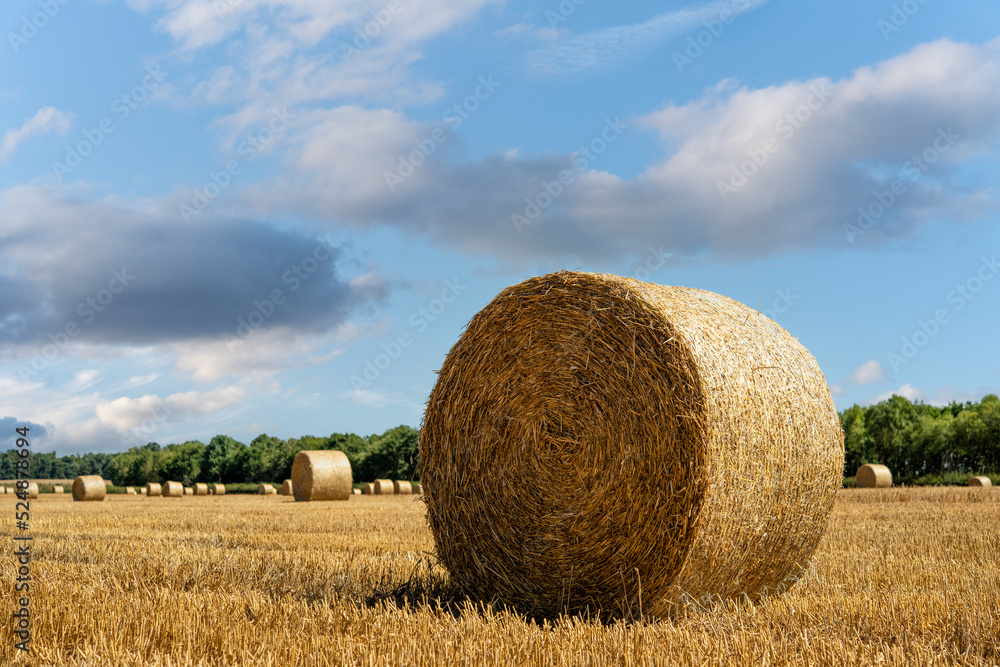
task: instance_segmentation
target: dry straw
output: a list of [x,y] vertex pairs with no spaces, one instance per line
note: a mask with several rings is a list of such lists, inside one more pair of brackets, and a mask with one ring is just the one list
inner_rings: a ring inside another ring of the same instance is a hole
[[859,488],[888,488],[892,486],[892,477],[891,472],[886,466],[878,464],[865,464],[860,467],[856,474],[856,486]]
[[72,485],[72,495],[74,501],[104,501],[107,489],[103,479],[99,476],[93,475],[77,476]]
[[420,483],[412,483],[412,493],[418,495],[422,494],[422,487]]
[[220,483],[215,483],[212,487],[212,491],[213,495],[225,495],[226,492],[225,485]]
[[280,489],[279,494],[284,496],[293,495],[293,485],[291,479],[286,479],[282,484]]
[[353,488],[352,491],[352,495],[359,495],[362,493],[361,489],[355,488]]
[[398,495],[409,495],[413,493],[411,483],[408,481],[400,481],[398,480],[393,482],[393,492]]
[[196,483],[193,487],[194,491],[194,495],[199,496],[209,495],[209,486],[205,483]]
[[392,480],[384,479],[377,479],[373,484],[373,492],[377,495],[390,495],[394,494],[394,486]]
[[184,487],[183,492],[184,495],[194,495],[194,489],[191,487]]
[[53,493],[56,494],[63,494],[65,491],[62,485],[55,485],[53,488]]
[[270,484],[265,483],[261,483],[258,488],[258,495],[271,495],[276,494],[275,488]]
[[820,368],[805,347],[772,320],[731,299],[703,290],[661,286],[609,275],[561,272],[528,280],[503,291],[472,320],[445,360],[425,413],[420,446],[421,476],[437,553],[457,583],[474,596],[508,602],[531,614],[586,610],[612,618],[667,613],[686,603],[745,597],[754,600],[789,587],[802,575],[822,536],[842,478],[843,438],[839,418]]
[[973,476],[969,481],[969,486],[976,487],[991,487],[991,481],[989,477],[983,476]]
[[375,487],[373,483],[366,483],[361,491],[365,495],[375,495]]
[[146,488],[146,495],[152,497],[161,496],[162,492],[162,486],[158,483],[147,483]]
[[125,487],[125,494],[128,495],[136,495],[136,491],[135,488],[131,487]]
[[184,493],[184,488],[181,482],[168,481],[163,484],[162,491],[162,497],[183,497]]
[[27,499],[37,499],[39,494],[38,483],[31,481],[33,482],[29,482],[27,490]]
[[296,501],[345,500],[349,499],[353,483],[353,476],[350,463],[345,453],[338,450],[315,450],[313,451],[299,451],[293,460],[292,475],[294,497]]

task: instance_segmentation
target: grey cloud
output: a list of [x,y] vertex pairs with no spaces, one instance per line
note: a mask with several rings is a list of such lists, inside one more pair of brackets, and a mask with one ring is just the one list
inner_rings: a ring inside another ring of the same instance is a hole
[[4,451],[8,449],[13,449],[16,447],[15,442],[17,438],[22,437],[14,430],[23,427],[28,427],[28,439],[30,443],[34,444],[48,436],[48,430],[43,426],[33,422],[18,419],[14,417],[7,416],[0,419],[0,451]]

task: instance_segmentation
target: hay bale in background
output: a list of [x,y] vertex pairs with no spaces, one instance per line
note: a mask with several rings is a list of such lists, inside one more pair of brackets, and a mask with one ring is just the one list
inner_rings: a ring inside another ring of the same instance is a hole
[[147,483],[146,488],[146,495],[152,497],[161,496],[162,492],[162,486],[158,483]]
[[258,488],[258,495],[276,495],[276,490],[273,485],[266,483],[261,483]]
[[362,494],[362,490],[358,488],[353,488],[352,491],[352,495],[358,495]]
[[393,493],[399,495],[412,495],[412,484],[408,481],[401,481],[397,480],[393,482]]
[[473,318],[446,358],[428,402],[420,437],[421,479],[438,556],[461,588],[481,599],[497,599],[534,614],[589,610],[624,617],[670,612],[689,602],[746,597],[753,600],[787,589],[801,577],[822,536],[841,481],[844,451],[840,421],[821,370],[806,349],[778,324],[736,301],[703,290],[661,286],[609,275],[561,272],[528,280],[505,290]]
[[286,479],[282,484],[278,494],[285,496],[293,495],[293,484],[291,479]]
[[94,475],[76,476],[72,486],[72,495],[74,501],[103,501],[106,495],[107,489],[103,479],[99,476]]
[[969,481],[969,486],[976,487],[991,487],[991,481],[989,477],[983,476],[973,476]]
[[375,495],[375,488],[373,483],[366,483],[361,491],[365,495]]
[[109,486],[113,486],[113,481],[104,479],[105,480],[102,480],[106,487]]
[[29,482],[27,490],[26,489],[28,499],[37,499],[39,494],[39,489],[37,483],[32,481],[33,482]]
[[860,467],[856,474],[856,486],[859,488],[888,488],[892,486],[892,477],[891,472],[886,466],[878,464],[865,464]]
[[56,494],[63,494],[65,491],[63,486],[61,485],[55,485],[53,488],[53,493]]
[[162,485],[162,496],[175,498],[184,496],[184,488],[181,482],[167,481]]
[[353,475],[350,463],[345,453],[338,450],[321,450],[307,451],[303,450],[297,453],[293,461],[292,472],[292,484],[295,501],[347,500],[350,496],[353,483]]
[[207,483],[196,483],[193,488],[194,488],[194,495],[199,496],[204,496],[209,494],[209,489]]
[[225,485],[220,483],[215,483],[212,487],[212,495],[225,495],[226,492]]
[[392,480],[382,479],[378,479],[373,483],[374,495],[390,495],[394,494],[394,486]]
[[125,487],[125,494],[128,495],[136,495],[137,493],[135,488],[131,487]]
[[186,495],[194,495],[194,489],[191,487],[184,487],[183,490],[183,494]]
[[420,483],[412,483],[412,493],[416,495],[418,495],[422,494],[422,487]]
[[144,495],[144,497],[147,493],[147,488],[145,487],[137,487],[137,493],[140,495]]

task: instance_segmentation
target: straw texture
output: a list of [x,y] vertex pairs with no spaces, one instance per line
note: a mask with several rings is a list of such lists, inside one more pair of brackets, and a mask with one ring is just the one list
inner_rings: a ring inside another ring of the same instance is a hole
[[983,476],[976,476],[971,478],[969,482],[969,486],[978,487],[991,487],[991,481],[989,477]]
[[365,495],[375,495],[375,488],[373,483],[366,483],[361,491]]
[[393,492],[398,495],[409,495],[413,493],[412,484],[408,481],[401,481],[397,480],[393,482]]
[[36,482],[29,482],[27,490],[27,499],[37,499],[39,494],[38,485]]
[[278,494],[285,496],[293,495],[293,485],[291,479],[286,479],[282,484]]
[[293,490],[295,501],[346,500],[350,498],[353,481],[353,475],[350,463],[345,453],[338,450],[309,450],[297,453],[293,461],[292,474]]
[[395,491],[392,480],[384,479],[377,479],[373,484],[373,492],[377,495],[392,495]]
[[133,487],[125,487],[125,494],[128,495],[137,495],[136,489]]
[[162,485],[162,497],[183,497],[184,493],[184,488],[181,482],[167,481]]
[[75,477],[72,487],[72,495],[74,501],[104,501],[107,489],[103,479],[99,476],[93,475]]
[[158,483],[147,483],[146,488],[146,495],[151,497],[160,496],[162,495],[162,486]]
[[361,489],[355,488],[353,488],[352,491],[352,495],[359,495],[362,493]]
[[183,490],[183,495],[194,495],[194,489],[191,487],[184,487]]
[[610,275],[561,272],[528,280],[505,290],[474,318],[446,358],[426,407],[420,445],[421,479],[437,553],[454,578],[470,595],[507,602],[531,614],[589,610],[609,618],[668,613],[690,603],[745,596],[753,600],[786,589],[801,576],[823,533],[842,478],[843,438],[839,418],[820,368],[801,344],[773,321],[731,299],[701,290],[655,285]]
[[422,494],[422,488],[420,483],[412,483],[412,493],[418,495]]
[[225,495],[226,492],[225,485],[220,483],[215,483],[212,487],[212,491],[213,495]]
[[209,489],[208,484],[204,483],[196,483],[193,488],[194,488],[194,495],[199,496],[209,495]]
[[62,494],[66,491],[65,490],[62,485],[55,485],[53,488],[53,493],[56,494]]
[[856,474],[856,486],[859,488],[888,488],[892,486],[892,477],[891,472],[886,466],[878,464],[865,464],[860,467]]

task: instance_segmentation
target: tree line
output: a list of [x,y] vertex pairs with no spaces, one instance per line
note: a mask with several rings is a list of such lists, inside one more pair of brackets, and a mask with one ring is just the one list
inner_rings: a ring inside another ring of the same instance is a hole
[[[327,437],[306,436],[284,440],[262,433],[247,445],[225,435],[217,435],[206,444],[196,440],[163,446],[153,442],[115,454],[86,454],[57,457],[53,452],[32,454],[30,477],[42,479],[70,479],[80,475],[100,475],[117,485],[140,486],[152,482],[178,481],[188,486],[196,482],[247,483],[270,482],[278,483],[290,477],[294,457],[301,450],[342,450],[350,460],[355,482],[365,482],[380,478],[408,480],[418,480],[419,461],[418,452],[419,431],[408,426],[398,426],[381,434],[363,437],[355,434],[335,433]],[[18,458],[15,450],[8,450],[0,456],[0,479],[15,478],[14,462]]]

